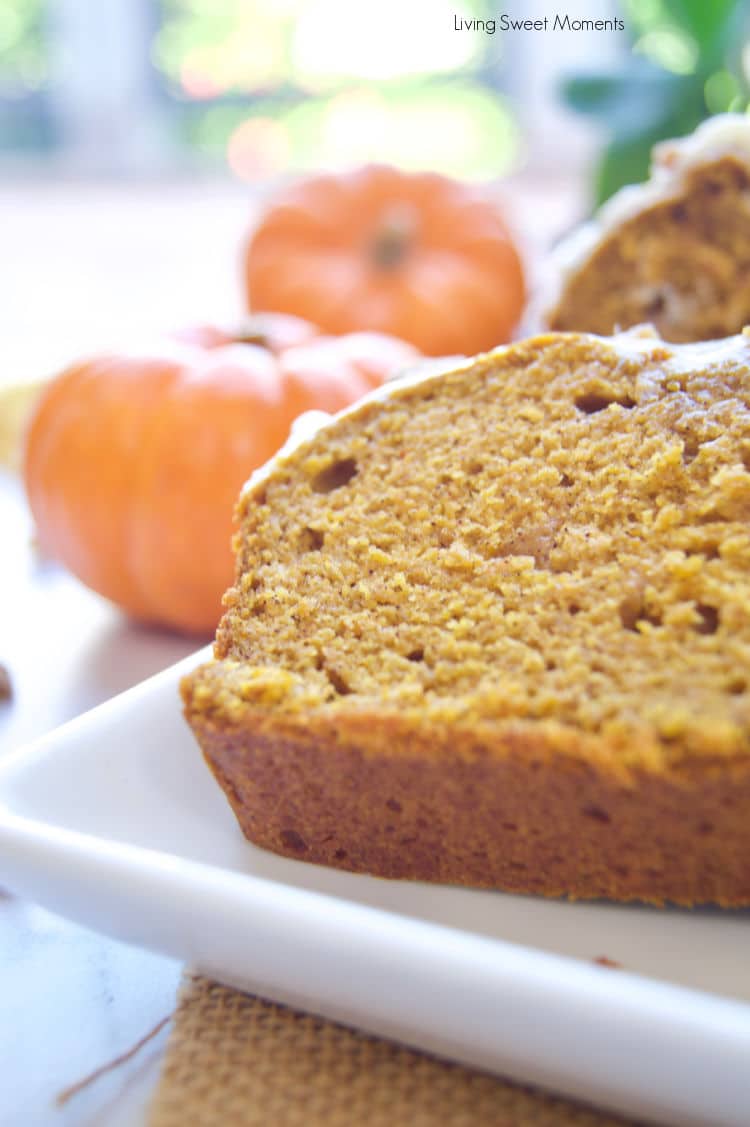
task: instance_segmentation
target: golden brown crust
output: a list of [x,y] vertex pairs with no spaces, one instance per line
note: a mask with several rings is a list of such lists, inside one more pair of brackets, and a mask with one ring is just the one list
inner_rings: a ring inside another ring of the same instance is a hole
[[598,764],[578,733],[520,724],[484,728],[431,728],[398,714],[374,715],[359,711],[277,718],[262,709],[245,709],[234,723],[212,717],[194,700],[200,674],[182,682],[186,714],[214,775],[227,796],[246,836],[257,845],[287,856],[361,873],[546,895],[692,905],[713,903],[728,907],[750,904],[750,757],[731,762],[695,759],[668,769],[614,771],[602,747]]

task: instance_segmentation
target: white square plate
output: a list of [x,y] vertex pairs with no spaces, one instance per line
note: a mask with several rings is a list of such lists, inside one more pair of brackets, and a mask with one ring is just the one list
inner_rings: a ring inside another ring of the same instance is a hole
[[[276,857],[247,844],[180,714],[178,678],[207,655],[201,652],[7,758],[0,769],[0,884],[94,929],[184,960],[222,981],[463,1062],[659,1123],[747,1126],[750,1114],[750,912],[657,910],[644,907],[560,902],[358,876]],[[596,965],[601,956],[620,964],[623,970]]]

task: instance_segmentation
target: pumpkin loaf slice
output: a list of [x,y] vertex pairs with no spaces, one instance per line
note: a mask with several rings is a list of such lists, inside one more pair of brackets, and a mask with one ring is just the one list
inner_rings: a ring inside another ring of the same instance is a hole
[[687,138],[658,144],[653,153],[651,177],[646,184],[625,188],[608,202],[594,221],[576,231],[558,246],[546,268],[546,290],[537,301],[545,328],[609,333],[649,320],[666,340],[682,342],[713,339],[739,332],[750,320],[750,118],[745,114],[725,114],[708,120]]
[[236,585],[228,592],[213,659],[183,681],[185,714],[248,839],[278,853],[360,872],[548,895],[733,906],[750,903],[750,332],[719,343],[672,347],[643,330],[609,339],[577,334],[548,334],[491,352],[446,373],[402,379],[335,417],[285,451],[250,482],[241,499]]

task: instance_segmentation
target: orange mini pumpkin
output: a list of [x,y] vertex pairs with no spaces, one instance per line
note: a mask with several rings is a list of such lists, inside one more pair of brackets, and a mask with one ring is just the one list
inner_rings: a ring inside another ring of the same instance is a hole
[[338,340],[318,336],[316,328],[294,317],[269,316],[237,335],[207,325],[185,332],[151,352],[129,355],[99,355],[72,365],[49,385],[36,408],[27,437],[24,471],[27,494],[43,548],[67,566],[84,583],[140,619],[198,634],[212,632],[220,612],[221,596],[234,577],[230,543],[233,509],[244,480],[282,445],[296,416],[312,407],[335,412],[419,357],[409,344],[376,334],[359,334]]
[[524,304],[524,279],[520,259],[497,205],[476,187],[433,173],[407,174],[391,167],[373,165],[342,175],[322,175],[303,180],[275,200],[249,239],[244,259],[247,303],[251,310],[279,309],[314,321],[328,332],[339,334],[363,328],[382,331],[412,342],[424,355],[473,354],[508,340]]

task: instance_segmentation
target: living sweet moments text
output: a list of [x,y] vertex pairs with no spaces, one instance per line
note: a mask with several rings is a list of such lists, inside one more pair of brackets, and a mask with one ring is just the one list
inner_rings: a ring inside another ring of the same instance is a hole
[[497,31],[506,32],[514,31],[537,32],[555,31],[560,32],[593,32],[597,31],[608,32],[617,32],[624,31],[624,21],[620,18],[594,19],[583,19],[573,18],[569,14],[560,12],[550,16],[546,16],[535,19],[512,17],[502,12],[497,18],[485,19],[460,17],[454,14],[454,30],[459,31],[480,32],[493,36]]

